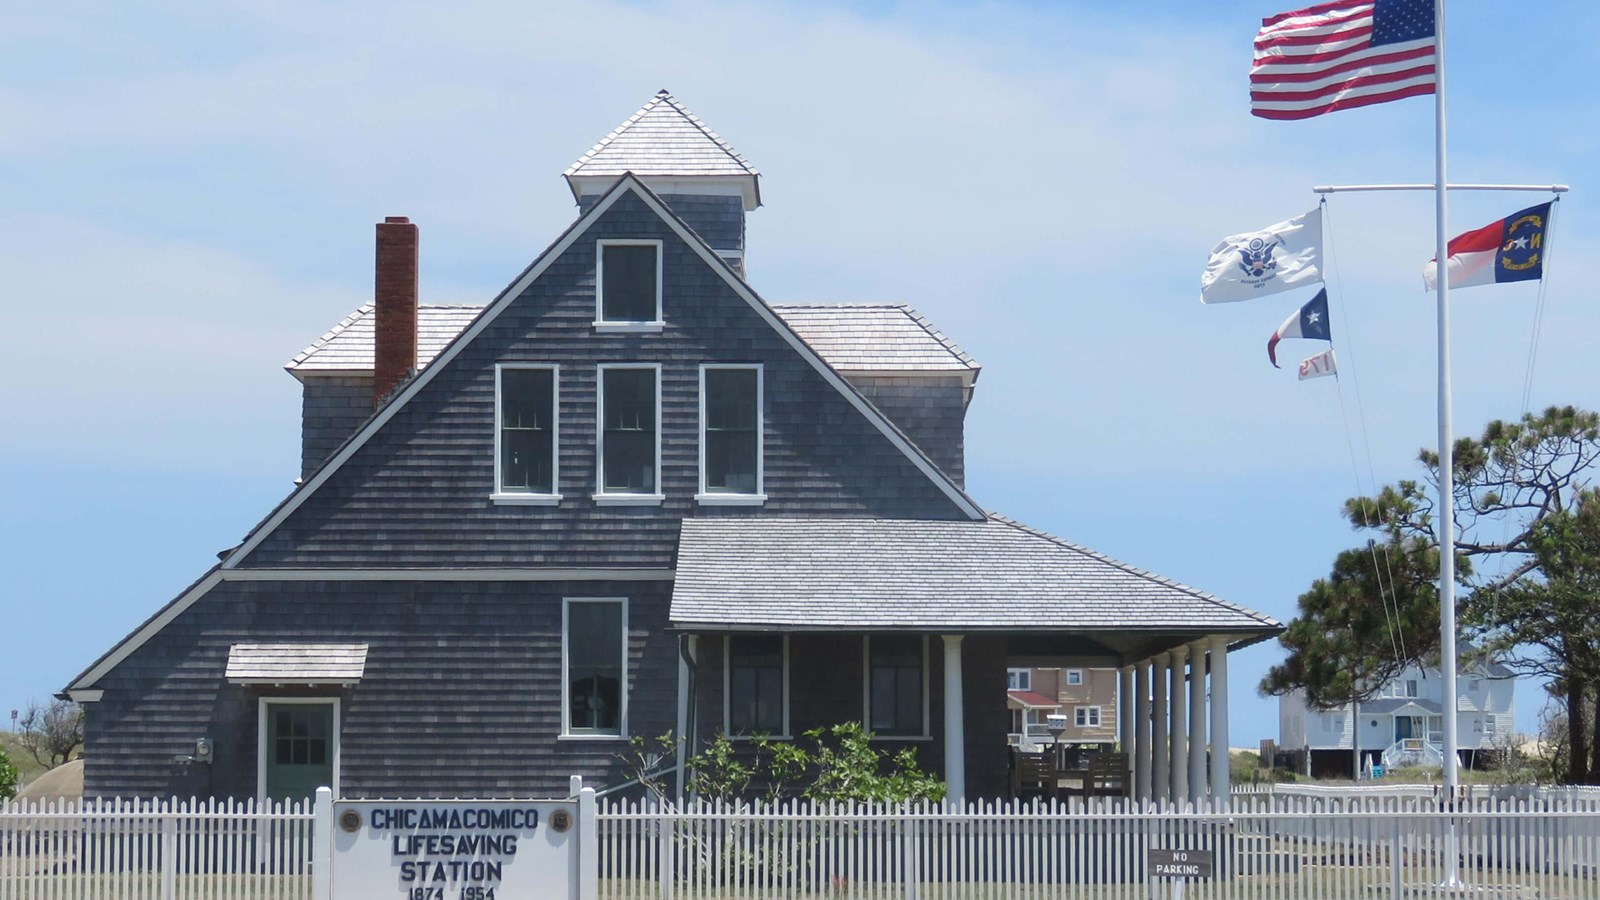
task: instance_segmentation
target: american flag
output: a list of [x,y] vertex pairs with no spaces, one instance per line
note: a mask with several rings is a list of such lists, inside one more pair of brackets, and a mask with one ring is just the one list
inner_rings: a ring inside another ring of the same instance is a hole
[[1434,0],[1334,0],[1265,19],[1255,39],[1251,83],[1252,114],[1267,119],[1303,119],[1337,110],[1381,103],[1411,96],[1435,93],[1437,80]]

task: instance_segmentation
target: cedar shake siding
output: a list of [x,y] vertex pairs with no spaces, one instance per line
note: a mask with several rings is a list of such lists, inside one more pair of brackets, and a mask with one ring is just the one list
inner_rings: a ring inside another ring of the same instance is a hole
[[373,412],[373,376],[367,375],[323,376],[306,377],[302,382],[303,401],[301,477],[305,478],[318,468]]
[[[772,328],[634,194],[626,193],[520,296],[243,561],[240,567],[448,566],[671,567],[680,518],[701,515],[871,516],[885,518],[966,519],[954,502]],[[660,363],[662,367],[662,485],[666,500],[660,507],[597,507],[591,497],[595,490],[596,363]],[[765,366],[765,507],[699,507],[694,498],[699,482],[699,365],[706,362],[756,362]],[[494,483],[494,367],[512,360],[560,365],[560,492],[564,497],[559,507],[496,506],[490,499]],[[596,332],[594,294],[595,242],[606,237],[663,240],[664,330],[658,334]]]
[[[658,194],[660,199],[682,219],[684,223],[721,256],[738,272],[743,275],[742,255],[745,244],[745,213],[741,198],[737,196],[670,194]],[[601,199],[601,195],[587,195],[578,202],[580,215],[587,212]]]
[[[670,582],[397,582],[225,582],[206,595],[99,681],[105,692],[86,717],[86,796],[208,796],[248,798],[257,796],[258,697],[340,697],[341,791],[347,797],[564,796],[572,773],[614,784],[628,777],[616,757],[625,747],[619,741],[560,739],[562,598],[570,597],[628,598],[628,717],[630,734],[658,735],[674,727],[678,638],[666,633]],[[369,644],[364,676],[353,686],[241,686],[224,680],[230,645],[237,642],[345,642]],[[174,763],[174,757],[190,754],[196,738],[209,736],[217,743],[211,765]]]
[[967,388],[960,376],[908,376],[853,374],[848,380],[957,484],[964,487],[964,422]]

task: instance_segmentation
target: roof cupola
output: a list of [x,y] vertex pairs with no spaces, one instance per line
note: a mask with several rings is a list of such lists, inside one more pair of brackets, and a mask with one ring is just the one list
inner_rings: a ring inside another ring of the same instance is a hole
[[583,155],[563,174],[581,210],[587,211],[624,173],[632,173],[661,198],[734,268],[743,273],[744,237],[744,214],[760,206],[759,172],[729,144],[664,89]]

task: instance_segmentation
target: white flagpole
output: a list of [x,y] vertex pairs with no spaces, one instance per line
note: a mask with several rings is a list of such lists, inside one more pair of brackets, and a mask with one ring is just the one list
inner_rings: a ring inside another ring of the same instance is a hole
[[[1440,558],[1439,590],[1443,689],[1443,784],[1446,804],[1454,804],[1459,784],[1458,758],[1457,667],[1454,546],[1454,498],[1452,420],[1447,211],[1448,185],[1446,174],[1446,117],[1445,0],[1435,0],[1436,78],[1436,270],[1438,349],[1438,466],[1439,514],[1438,539]],[[1445,847],[1445,885],[1458,884],[1457,837],[1453,820],[1447,823]]]

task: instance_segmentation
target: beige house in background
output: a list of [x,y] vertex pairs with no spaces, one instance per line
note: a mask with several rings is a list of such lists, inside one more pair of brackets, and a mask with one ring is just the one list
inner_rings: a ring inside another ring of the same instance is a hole
[[1101,745],[1107,749],[1115,745],[1117,738],[1117,704],[1118,674],[1115,669],[1074,667],[1022,667],[1007,669],[1007,706],[1011,713],[1010,741],[1014,744],[1051,742],[1052,736],[1047,727],[1048,715],[1060,714],[1066,717],[1066,726],[1060,737],[1060,743]]

